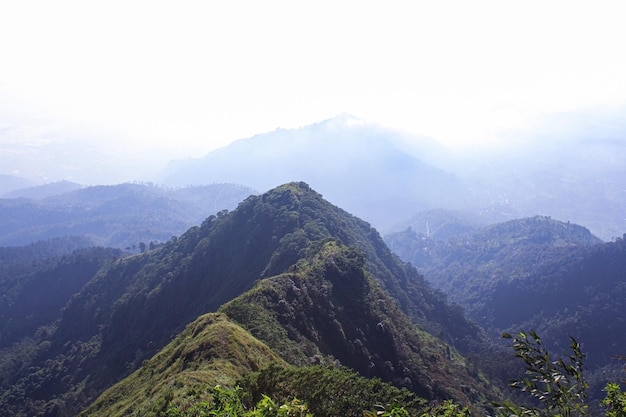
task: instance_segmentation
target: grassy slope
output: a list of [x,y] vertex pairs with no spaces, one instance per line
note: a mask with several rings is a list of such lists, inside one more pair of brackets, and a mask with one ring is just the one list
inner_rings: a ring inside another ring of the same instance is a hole
[[285,364],[282,360],[264,344],[253,337],[223,314],[208,314],[200,317],[192,323],[172,342],[135,372],[102,394],[92,405],[82,412],[80,416],[106,417],[145,415],[165,410],[170,406],[178,405],[187,400],[191,391],[194,398],[200,400],[209,395],[206,389],[218,384],[233,385],[236,380],[249,373],[272,364]]

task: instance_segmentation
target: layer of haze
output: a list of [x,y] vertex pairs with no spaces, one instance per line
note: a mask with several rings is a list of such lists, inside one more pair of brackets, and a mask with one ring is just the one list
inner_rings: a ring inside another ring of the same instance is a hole
[[592,115],[613,112],[626,102],[626,58],[620,45],[626,34],[619,2],[532,1],[517,3],[496,1],[390,2],[359,1],[333,2],[214,2],[194,1],[170,2],[128,1],[88,2],[66,0],[5,2],[0,7],[0,41],[3,63],[0,67],[0,172],[45,180],[59,180],[44,168],[48,162],[71,167],[84,155],[104,155],[88,174],[77,168],[74,180],[82,183],[113,182],[148,177],[170,159],[201,156],[234,140],[279,128],[299,127],[343,113],[416,135],[429,136],[453,148],[498,143],[528,137],[553,114],[593,110]]

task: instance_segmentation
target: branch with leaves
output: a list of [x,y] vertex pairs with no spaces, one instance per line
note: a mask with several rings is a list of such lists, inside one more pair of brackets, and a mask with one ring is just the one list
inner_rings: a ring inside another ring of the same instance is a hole
[[541,403],[544,408],[526,407],[519,407],[509,403],[499,403],[495,405],[508,416],[534,416],[541,417],[546,416],[573,417],[585,415],[588,407],[586,402],[587,398],[586,390],[588,386],[583,373],[583,364],[585,357],[578,342],[570,336],[570,343],[571,355],[553,361],[550,354],[535,331],[527,333],[523,332],[513,336],[505,332],[501,337],[512,340],[512,347],[515,352],[515,356],[523,360],[526,366],[526,377],[511,381],[510,386],[527,393]]

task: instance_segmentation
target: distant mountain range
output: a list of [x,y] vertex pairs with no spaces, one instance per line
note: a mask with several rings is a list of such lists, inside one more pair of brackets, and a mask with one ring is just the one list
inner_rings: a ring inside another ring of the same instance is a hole
[[[161,184],[178,187],[211,185],[217,183],[237,184],[262,192],[289,181],[306,181],[329,200],[366,220],[382,231],[397,230],[396,224],[405,222],[417,213],[436,209],[462,210],[486,225],[536,215],[548,215],[561,220],[583,224],[606,242],[626,232],[626,168],[626,142],[620,134],[622,127],[580,126],[579,130],[563,128],[558,122],[545,123],[538,132],[505,132],[502,137],[511,139],[507,146],[466,148],[461,151],[446,148],[431,139],[413,136],[361,121],[346,114],[297,129],[281,129],[239,140],[203,156],[170,162],[166,169],[145,179]],[[52,183],[40,189],[17,190],[37,185],[27,180],[6,175],[0,177],[0,196],[38,198],[54,192]],[[99,154],[86,151],[90,156],[72,168],[72,176],[65,179],[105,177],[104,167],[124,165],[127,172],[135,162],[119,161],[113,166],[94,160]],[[41,158],[44,151],[51,146],[55,158],[62,158],[64,144],[51,143],[38,149],[37,158]],[[68,155],[76,155],[81,149],[67,149]],[[566,125],[581,123],[568,119]]]
[[[329,200],[379,227],[387,226],[418,211],[433,208],[455,206],[463,202],[467,193],[461,181],[453,174],[435,166],[426,159],[416,158],[402,149],[407,137],[391,130],[363,123],[347,115],[291,131],[282,129],[237,141],[228,146],[212,152],[202,158],[186,160],[171,164],[159,181],[169,185],[202,184],[209,182],[223,182],[244,184],[261,191],[289,181],[306,181]],[[434,157],[442,153],[442,148],[432,141],[420,139],[419,149],[424,155]]]
[[182,233],[208,216],[225,209],[231,209],[255,191],[246,187],[230,184],[214,184],[203,186],[169,189],[147,184],[123,184],[112,186],[81,187],[74,183],[62,182],[12,191],[8,198],[0,199],[0,217],[4,219],[0,224],[0,246],[24,245],[36,241],[67,236],[84,236],[90,238],[93,244],[138,250],[140,244],[162,243]]
[[37,184],[35,182],[21,177],[10,175],[0,174],[0,198],[16,190],[22,189],[34,186]]
[[83,187],[80,184],[68,181],[60,181],[41,185],[30,186],[30,187],[14,189],[0,196],[2,198],[24,198],[38,200],[49,197],[74,191]]
[[305,180],[330,200],[372,223],[381,230],[386,230],[420,212],[436,209],[463,209],[486,224],[540,214],[584,224],[606,241],[626,232],[626,186],[625,182],[626,144],[622,138],[593,138],[571,133],[571,141],[558,135],[554,138],[541,136],[515,142],[507,147],[485,151],[469,149],[461,153],[447,149],[426,138],[412,137],[346,116],[342,116],[309,126],[290,130],[281,129],[234,142],[203,157],[173,162],[158,180],[170,185],[201,184],[214,181],[245,184],[259,190],[265,190],[285,181]]

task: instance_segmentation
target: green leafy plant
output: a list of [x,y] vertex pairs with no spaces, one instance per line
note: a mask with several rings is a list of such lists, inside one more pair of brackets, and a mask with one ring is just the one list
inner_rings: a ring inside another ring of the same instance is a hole
[[198,401],[191,405],[185,408],[176,406],[168,408],[164,417],[207,417],[211,416],[220,417],[313,417],[308,411],[308,406],[295,398],[283,404],[279,405],[271,398],[264,395],[254,408],[250,410],[246,410],[241,400],[241,390],[238,388],[226,388],[218,385],[213,388],[211,400],[205,401]]
[[451,400],[447,400],[439,404],[431,405],[420,413],[420,417],[469,417],[471,413],[468,407],[465,407],[455,403]]
[[607,392],[606,398],[602,400],[600,404],[606,408],[606,413],[607,417],[626,417],[626,393],[622,392],[618,383],[608,383],[604,390]]
[[[605,386],[604,391],[608,393],[605,398],[600,403],[600,405],[606,407],[606,415],[609,417],[626,417],[626,393],[622,392],[619,383],[611,382]],[[615,357],[619,360],[626,361],[626,357],[622,355],[616,354]],[[626,383],[623,379],[622,384]],[[622,369],[626,370],[626,366]]]
[[512,347],[515,351],[515,356],[523,360],[526,366],[525,377],[511,381],[510,386],[527,393],[541,404],[542,408],[518,406],[506,402],[496,404],[504,416],[553,416],[568,417],[585,415],[587,408],[586,400],[587,396],[586,391],[588,384],[584,378],[583,371],[583,363],[585,356],[582,352],[579,343],[572,337],[570,345],[571,353],[567,358],[553,359],[536,332],[532,331],[527,334],[523,331],[514,336],[506,333],[501,337],[512,340]]
[[395,403],[384,405],[377,405],[374,410],[362,412],[364,417],[409,417],[413,416],[426,417],[468,417],[472,414],[467,407],[463,407],[449,400],[448,400],[441,403],[429,405],[422,409],[416,414],[412,414],[404,407]]
[[245,416],[256,417],[312,417],[312,414],[308,413],[308,406],[296,398],[279,406],[269,396],[264,396],[257,404],[254,410],[253,410]]

